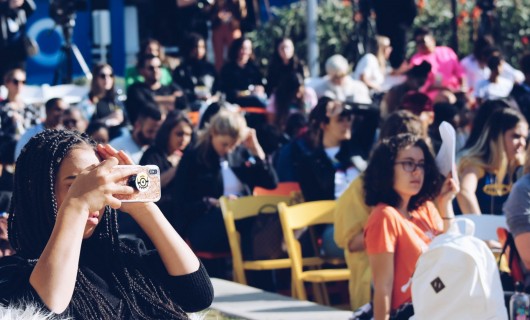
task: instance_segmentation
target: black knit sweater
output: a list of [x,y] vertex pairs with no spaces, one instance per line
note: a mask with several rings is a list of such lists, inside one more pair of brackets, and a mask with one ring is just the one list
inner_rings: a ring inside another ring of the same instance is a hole
[[[170,298],[186,312],[195,312],[207,308],[213,300],[213,289],[208,275],[202,264],[198,270],[190,274],[181,276],[169,276],[156,250],[144,251],[139,244],[137,255],[140,268],[156,281],[163,284],[170,294]],[[10,304],[34,304],[41,305],[44,310],[48,309],[28,281],[36,261],[25,259],[16,255],[9,257],[0,258],[0,305],[6,306]],[[99,261],[83,265],[82,270],[91,283],[96,286],[98,290],[102,295],[116,310],[120,310],[120,319],[138,319],[126,306],[126,302],[121,298],[118,290],[110,285],[109,273],[105,271],[105,263]],[[76,319],[84,319],[83,315],[70,305],[61,316],[72,316]]]

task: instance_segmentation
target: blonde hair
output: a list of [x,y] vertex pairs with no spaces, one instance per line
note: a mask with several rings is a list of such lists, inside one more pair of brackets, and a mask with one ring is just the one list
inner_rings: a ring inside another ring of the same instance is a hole
[[246,132],[247,124],[245,118],[239,113],[226,110],[221,110],[216,114],[214,115],[204,129],[199,133],[197,144],[197,148],[199,151],[199,157],[207,164],[207,155],[212,148],[211,141],[213,136],[220,135],[227,135],[239,142],[243,139]]
[[382,71],[384,72],[386,68],[387,62],[387,60],[385,56],[385,52],[386,48],[390,47],[390,39],[387,37],[378,35],[377,37],[376,35],[377,47],[377,52],[376,57],[378,61],[378,63]]
[[325,62],[325,67],[327,75],[331,76],[342,75],[346,75],[348,71],[349,67],[349,66],[348,62],[345,57],[339,54],[335,54],[327,59],[326,64]]
[[505,132],[514,128],[521,122],[526,122],[526,120],[520,112],[512,109],[503,109],[495,112],[490,116],[482,133],[476,143],[464,152],[460,161],[459,170],[471,166],[475,166],[485,171],[491,172],[495,174],[498,181],[503,181],[507,174],[512,175],[517,167],[525,163],[525,159],[515,159],[515,163],[510,163],[505,149],[504,136]]

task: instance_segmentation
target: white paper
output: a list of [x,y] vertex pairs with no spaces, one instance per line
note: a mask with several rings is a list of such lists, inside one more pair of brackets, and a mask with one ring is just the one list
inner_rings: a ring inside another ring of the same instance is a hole
[[440,124],[439,130],[442,140],[442,144],[438,153],[435,160],[439,170],[446,178],[452,172],[452,178],[456,181],[458,181],[456,162],[455,158],[456,152],[456,133],[452,125],[445,121]]

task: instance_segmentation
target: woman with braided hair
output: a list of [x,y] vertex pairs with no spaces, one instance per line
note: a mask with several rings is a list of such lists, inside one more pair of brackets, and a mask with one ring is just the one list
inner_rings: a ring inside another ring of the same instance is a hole
[[[134,168],[119,171],[112,169],[119,164],[133,164],[123,151],[118,152],[110,146],[97,145],[85,135],[68,131],[47,130],[30,139],[17,161],[13,198],[9,219],[9,238],[18,255],[0,259],[0,305],[35,303],[55,313],[78,319],[188,319],[186,312],[194,312],[209,307],[213,297],[211,284],[203,266],[154,203],[121,203],[113,194],[129,194],[133,192],[132,187],[120,185],[118,181],[136,173]],[[117,208],[131,215],[151,239],[157,250],[147,252],[139,242],[119,240],[116,213]]]

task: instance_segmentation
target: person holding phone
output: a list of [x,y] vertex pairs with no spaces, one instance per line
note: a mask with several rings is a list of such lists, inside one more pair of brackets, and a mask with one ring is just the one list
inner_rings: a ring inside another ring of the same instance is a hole
[[250,195],[255,186],[259,186],[269,189],[275,189],[277,182],[276,175],[257,139],[255,130],[247,127],[244,117],[238,113],[225,110],[221,110],[210,121],[207,129],[199,135],[196,146],[185,153],[180,162],[175,177],[175,220],[175,228],[184,232],[194,250],[216,252],[225,252],[229,250],[229,246],[223,219],[218,200],[221,196],[236,197]]
[[[36,304],[53,313],[79,319],[188,319],[186,312],[194,312],[209,307],[213,298],[213,288],[204,267],[154,203],[122,203],[114,195],[134,193],[134,188],[118,183],[138,171],[132,166],[123,170],[113,170],[118,164],[131,165],[133,161],[122,151],[117,151],[108,145],[97,145],[84,134],[63,130],[46,130],[32,138],[24,148],[17,162],[13,198],[8,223],[9,240],[18,254],[0,259],[0,305]],[[157,250],[146,252],[140,242],[122,240],[118,238],[116,208],[132,216],[152,240]]]

